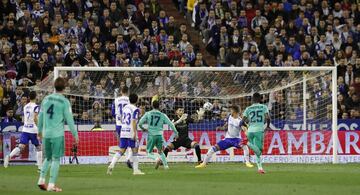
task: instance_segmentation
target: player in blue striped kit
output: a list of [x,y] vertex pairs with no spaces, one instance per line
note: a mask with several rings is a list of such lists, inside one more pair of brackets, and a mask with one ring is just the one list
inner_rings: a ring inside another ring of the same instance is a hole
[[129,97],[130,104],[126,105],[122,111],[122,124],[120,134],[120,140],[119,144],[120,150],[114,155],[110,165],[108,166],[107,174],[111,175],[116,163],[125,152],[127,148],[131,148],[133,153],[131,156],[133,163],[133,175],[141,175],[145,174],[139,170],[138,165],[139,164],[138,157],[138,139],[137,124],[139,119],[140,109],[136,105],[139,97],[135,94],[130,94]]
[[[124,86],[121,90],[121,96],[119,97],[115,97],[114,103],[112,105],[112,113],[115,118],[116,122],[116,136],[119,142],[120,140],[120,134],[122,126],[122,119],[123,109],[125,106],[130,104],[128,93],[129,90],[127,86]],[[131,149],[127,149],[126,162],[128,168],[132,169],[132,164],[130,160],[131,158],[132,153]]]
[[245,162],[246,166],[250,168],[254,166],[249,162],[249,150],[246,144],[243,143],[243,139],[241,137],[241,132],[240,132],[245,125],[241,119],[239,115],[240,114],[240,110],[238,106],[232,106],[231,109],[231,114],[228,119],[227,123],[228,127],[228,129],[226,133],[225,138],[209,149],[203,162],[199,165],[194,168],[205,168],[210,159],[211,159],[212,155],[218,151],[225,150],[232,147],[239,148],[243,149],[244,153]]
[[24,149],[29,143],[29,140],[35,146],[37,151],[36,155],[37,165],[39,170],[41,169],[42,161],[42,152],[40,143],[38,137],[38,128],[36,124],[38,119],[38,115],[40,108],[36,103],[36,92],[32,90],[29,94],[30,102],[24,106],[24,114],[23,119],[24,125],[22,131],[22,133],[20,139],[20,145],[13,149],[11,153],[4,158],[4,167],[7,168],[9,164],[10,159],[15,156],[18,156]]

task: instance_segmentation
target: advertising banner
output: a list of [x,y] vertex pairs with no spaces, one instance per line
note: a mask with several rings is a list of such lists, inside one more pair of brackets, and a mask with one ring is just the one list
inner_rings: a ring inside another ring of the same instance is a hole
[[[282,162],[297,163],[311,163],[332,162],[332,140],[331,131],[297,131],[281,130],[279,131],[269,131],[265,133],[264,146],[263,152],[264,156],[264,162],[269,162],[278,163]],[[116,151],[118,143],[114,133],[110,131],[102,131],[98,132],[79,132],[80,142],[77,155],[80,159],[84,158],[88,159],[92,156],[97,158],[102,162],[106,160],[100,158],[106,157],[107,158]],[[338,131],[338,138],[339,142],[338,149],[338,153],[341,162],[360,162],[360,131]],[[224,138],[225,132],[221,131],[191,131],[189,134],[190,138],[198,142],[202,149],[202,154],[205,155],[208,149],[219,141]],[[232,148],[225,151],[219,152],[214,156],[213,161],[243,161],[243,153],[241,149]],[[169,161],[193,161],[195,160],[193,151],[182,148],[172,152],[169,156]],[[138,132],[139,138],[140,153],[145,157],[146,139],[147,133]],[[71,149],[73,140],[70,132],[66,132],[66,156],[71,156]],[[172,131],[164,131],[164,138],[167,143],[171,142],[174,136]]]
[[[2,142],[2,154],[3,154],[2,158],[7,155],[9,155],[12,150],[19,144],[21,132],[7,132],[2,134],[3,139],[1,140]],[[34,145],[30,144],[29,145],[25,147],[24,151],[19,154],[21,155],[12,158],[11,161],[12,162],[35,162],[36,160],[36,149]],[[1,151],[0,154],[1,156]]]

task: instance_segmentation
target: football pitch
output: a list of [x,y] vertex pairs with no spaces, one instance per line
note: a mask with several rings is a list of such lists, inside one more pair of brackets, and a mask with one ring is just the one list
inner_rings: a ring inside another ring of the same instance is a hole
[[[360,164],[343,164],[339,165],[325,164],[310,165],[296,164],[265,164],[264,167],[267,172],[265,175],[261,175],[256,172],[256,168],[246,168],[244,164],[236,163],[227,163],[209,164],[207,168],[203,169],[195,169],[193,164],[179,164],[170,164],[170,170],[155,170],[153,164],[140,164],[140,167],[146,175],[133,176],[132,171],[123,164],[117,164],[112,175],[106,175],[107,165],[81,165],[61,166],[57,184],[64,189],[60,194],[109,195],[115,194],[138,195],[150,194],[159,195],[171,195],[178,194],[185,195],[192,194],[197,195],[202,194],[206,195],[213,194],[219,195],[228,194],[247,194],[251,195],[258,194],[270,194],[274,195],[283,194],[339,194],[343,195],[354,194],[359,194],[360,190]],[[0,195],[16,195],[49,194],[38,189],[36,183],[38,178],[38,174],[35,166],[10,166],[8,169],[0,168]]]

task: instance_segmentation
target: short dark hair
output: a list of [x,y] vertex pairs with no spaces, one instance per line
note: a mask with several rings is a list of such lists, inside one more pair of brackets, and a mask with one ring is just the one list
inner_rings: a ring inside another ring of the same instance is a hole
[[183,109],[185,108],[181,105],[178,105],[175,107],[177,111],[179,109]]
[[257,92],[253,94],[253,102],[258,103],[260,103],[262,98],[261,94]]
[[64,78],[59,77],[55,80],[54,84],[54,88],[55,86],[56,91],[60,92],[64,90],[66,86],[66,82]]
[[152,103],[152,107],[155,109],[159,109],[160,105],[159,101],[158,100],[154,100]]
[[240,111],[240,110],[239,106],[235,105],[232,105],[230,108],[237,113],[241,112]]
[[31,91],[29,94],[30,101],[31,100],[37,99],[36,98],[37,95],[35,91]]
[[121,90],[122,95],[123,94],[127,94],[129,90],[130,89],[126,86],[124,86]]
[[129,95],[129,100],[131,104],[136,104],[138,100],[138,95],[133,93]]

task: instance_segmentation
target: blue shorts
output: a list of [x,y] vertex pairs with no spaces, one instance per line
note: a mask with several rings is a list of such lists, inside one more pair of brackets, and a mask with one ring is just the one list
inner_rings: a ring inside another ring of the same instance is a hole
[[130,138],[120,138],[120,140],[119,147],[121,148],[125,148],[125,149],[129,147],[131,148],[135,148],[139,146],[138,145],[136,141]]
[[120,125],[116,125],[116,132],[119,137],[120,137],[121,127]]
[[30,142],[28,141],[31,140],[31,143],[36,146],[37,146],[41,145],[39,144],[39,140],[37,138],[37,134],[25,132],[23,132],[22,134],[21,132],[20,140],[20,144],[22,144],[26,145]]
[[240,148],[241,139],[239,138],[226,138],[222,140],[217,143],[218,147],[219,145],[220,150],[225,150],[232,147]]

